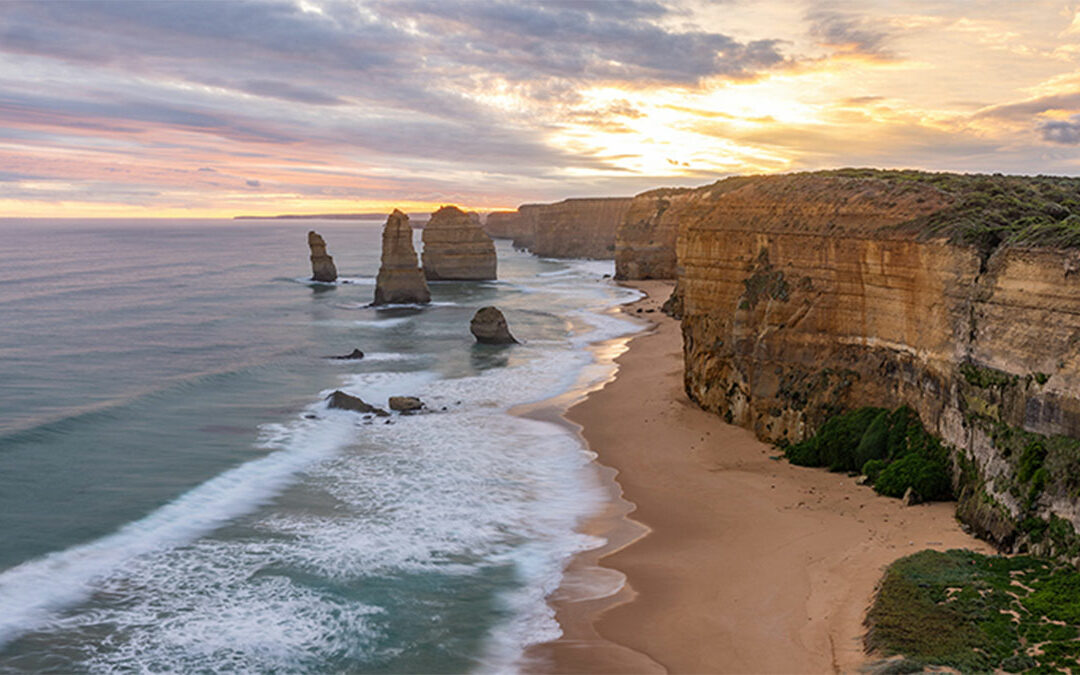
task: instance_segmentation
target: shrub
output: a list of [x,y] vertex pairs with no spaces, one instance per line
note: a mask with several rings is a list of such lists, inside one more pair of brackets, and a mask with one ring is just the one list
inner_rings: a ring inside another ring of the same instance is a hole
[[912,453],[892,462],[882,470],[878,478],[874,483],[874,489],[881,494],[893,497],[902,497],[910,486],[923,500],[943,500],[951,498],[951,478],[947,466],[937,461],[929,459],[919,454]]
[[880,474],[885,467],[888,466],[888,462],[882,459],[872,459],[865,463],[862,469],[862,473],[867,476],[869,483],[874,484],[877,480]]

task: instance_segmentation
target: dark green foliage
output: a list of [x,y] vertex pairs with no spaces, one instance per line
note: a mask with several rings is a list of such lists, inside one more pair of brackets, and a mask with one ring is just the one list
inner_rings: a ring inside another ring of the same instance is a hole
[[1044,385],[1049,379],[1049,375],[1045,373],[1041,372],[1034,372],[1033,376],[1036,382],[1040,385]]
[[967,551],[954,550],[946,553],[924,551],[896,561],[887,571],[868,617],[867,647],[890,655],[899,654],[923,664],[950,667],[966,672],[1052,670],[1067,667],[1078,670],[1080,607],[1080,573],[1035,558],[986,556]]
[[1017,478],[1023,482],[1028,482],[1043,465],[1045,461],[1047,453],[1045,446],[1040,440],[1036,439],[1029,443],[1025,448],[1021,456],[1017,472]]
[[990,368],[978,366],[968,363],[964,363],[959,366],[959,370],[969,384],[980,388],[1005,387],[1018,382],[1019,377],[1005,372]]
[[952,497],[950,476],[947,465],[935,460],[931,460],[919,454],[910,453],[888,464],[881,472],[874,484],[874,489],[881,494],[892,497],[902,497],[910,486],[923,500],[947,500]]
[[869,483],[871,484],[875,483],[878,477],[884,468],[888,466],[888,462],[883,459],[874,459],[866,462],[862,469],[862,473],[867,476]]
[[833,471],[862,471],[877,491],[888,496],[901,497],[910,486],[925,500],[947,500],[952,498],[952,485],[948,450],[924,428],[913,410],[905,406],[891,412],[880,408],[866,407],[835,416],[826,421],[814,436],[788,447],[785,453],[791,463],[807,466],[824,466]]

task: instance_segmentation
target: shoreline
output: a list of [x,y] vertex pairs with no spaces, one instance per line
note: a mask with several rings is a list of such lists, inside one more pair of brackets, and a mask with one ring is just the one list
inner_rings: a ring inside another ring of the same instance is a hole
[[[954,502],[903,507],[898,500],[882,497],[843,474],[793,466],[777,458],[779,451],[689,401],[682,389],[681,333],[678,322],[658,312],[638,316],[637,307],[658,308],[670,293],[671,281],[626,282],[647,296],[618,310],[652,322],[651,329],[596,348],[616,349],[614,377],[577,395],[562,415],[595,454],[599,474],[613,495],[606,510],[585,522],[582,531],[608,539],[606,546],[574,556],[559,589],[548,599],[564,632],[560,639],[528,648],[524,665],[530,672],[849,672],[870,660],[862,649],[863,619],[885,566],[900,557],[924,549],[966,548],[991,553],[989,545],[964,533],[954,519]],[[600,598],[582,598],[581,579],[626,580],[616,593]]]

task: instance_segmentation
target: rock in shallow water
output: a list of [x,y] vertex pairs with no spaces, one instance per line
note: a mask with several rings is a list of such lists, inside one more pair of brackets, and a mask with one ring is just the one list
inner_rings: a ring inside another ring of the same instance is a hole
[[350,353],[346,355],[333,356],[325,357],[329,359],[344,360],[358,360],[364,358],[364,354],[360,349],[356,348]]
[[478,310],[471,321],[470,329],[478,343],[499,345],[506,344],[517,344],[518,342],[510,332],[505,318],[501,311],[491,305]]
[[327,399],[329,402],[328,407],[363,413],[372,413],[379,416],[389,416],[388,412],[377,407],[368,404],[359,398],[348,394],[339,390],[335,390]]
[[389,398],[389,406],[391,410],[400,411],[416,411],[423,408],[424,404],[419,398],[408,396],[393,396]]

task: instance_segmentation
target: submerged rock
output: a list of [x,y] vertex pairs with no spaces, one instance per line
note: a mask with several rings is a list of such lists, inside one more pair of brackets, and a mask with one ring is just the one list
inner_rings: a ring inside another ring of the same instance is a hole
[[369,413],[384,417],[389,416],[388,412],[377,407],[366,403],[362,399],[348,394],[339,390],[335,390],[327,399],[329,402],[328,407],[362,413]]
[[430,303],[430,292],[422,271],[418,266],[418,261],[412,239],[412,229],[407,215],[396,208],[388,219],[383,229],[381,266],[377,278],[373,305],[396,304]]
[[389,406],[391,410],[407,412],[420,410],[424,407],[424,403],[419,398],[408,396],[391,396],[389,399]]
[[501,311],[491,305],[478,310],[471,321],[470,329],[479,344],[517,344],[518,342],[510,332],[505,318]]
[[424,228],[422,236],[423,245],[422,260],[425,277],[429,280],[495,280],[497,261],[493,240],[482,228],[477,215],[464,212],[454,206],[444,206],[434,213]]
[[337,271],[332,257],[326,253],[326,244],[322,236],[314,231],[308,231],[308,243],[310,250],[310,259],[312,266],[312,281],[333,282],[337,280]]
[[325,358],[331,359],[340,360],[358,360],[364,358],[364,354],[360,349],[356,348],[350,354],[337,356],[330,356]]

